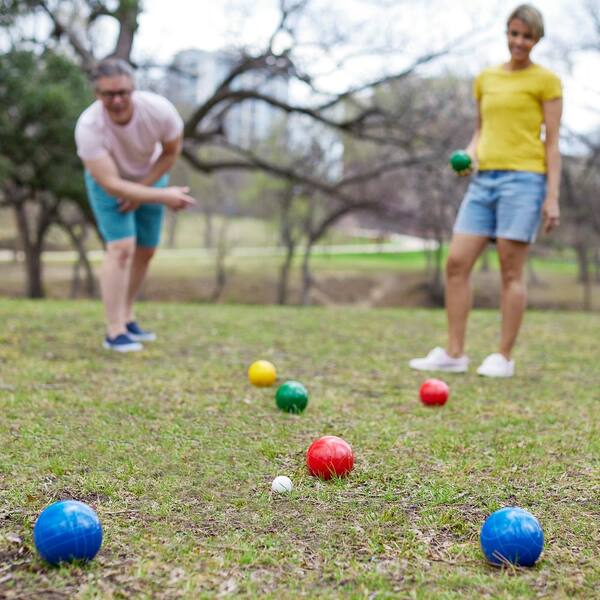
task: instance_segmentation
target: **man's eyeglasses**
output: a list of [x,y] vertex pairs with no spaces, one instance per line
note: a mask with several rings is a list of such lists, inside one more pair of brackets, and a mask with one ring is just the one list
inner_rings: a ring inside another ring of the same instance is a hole
[[99,95],[104,99],[114,100],[115,98],[120,97],[126,98],[130,96],[133,90],[129,89],[120,89],[122,90],[108,91],[98,91]]

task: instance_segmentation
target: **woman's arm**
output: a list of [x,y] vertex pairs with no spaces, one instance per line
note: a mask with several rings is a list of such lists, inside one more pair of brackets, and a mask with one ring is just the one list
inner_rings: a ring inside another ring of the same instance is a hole
[[548,233],[559,225],[560,212],[559,205],[559,197],[561,166],[561,159],[559,145],[559,133],[562,110],[562,97],[543,102],[543,111],[545,127],[545,148],[547,171],[547,190],[542,210],[543,226],[544,233]]
[[476,120],[474,133],[469,143],[465,149],[466,153],[471,157],[471,165],[466,169],[457,173],[460,176],[466,176],[470,175],[477,170],[477,148],[480,136],[481,128],[481,121],[480,104],[478,100],[476,107]]
[[470,156],[473,162],[476,163],[477,159],[477,148],[480,136],[481,130],[481,125],[482,121],[481,119],[480,102],[478,101],[476,105],[476,123],[475,130],[471,139],[466,149],[466,151]]

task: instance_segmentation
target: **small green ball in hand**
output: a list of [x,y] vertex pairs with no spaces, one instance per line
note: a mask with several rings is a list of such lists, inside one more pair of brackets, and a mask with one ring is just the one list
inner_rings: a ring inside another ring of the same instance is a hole
[[463,150],[456,150],[450,157],[449,162],[452,168],[455,172],[460,173],[470,168],[472,163],[471,158],[468,153]]

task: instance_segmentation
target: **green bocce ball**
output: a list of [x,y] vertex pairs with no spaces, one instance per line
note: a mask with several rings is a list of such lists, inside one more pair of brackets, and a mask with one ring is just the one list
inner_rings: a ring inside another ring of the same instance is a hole
[[305,387],[300,382],[294,381],[287,381],[278,388],[275,398],[278,408],[286,412],[295,413],[302,413],[308,404],[308,393]]
[[449,160],[451,166],[453,170],[457,172],[461,172],[467,169],[471,166],[471,158],[467,152],[459,150],[452,153]]

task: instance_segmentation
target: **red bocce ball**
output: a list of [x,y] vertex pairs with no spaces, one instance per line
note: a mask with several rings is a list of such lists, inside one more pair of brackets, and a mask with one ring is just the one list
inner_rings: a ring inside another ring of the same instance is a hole
[[354,458],[351,446],[346,441],[336,436],[325,436],[314,441],[308,449],[307,454],[307,465],[311,474],[326,480],[335,476],[340,477],[344,476],[352,470],[354,463]]
[[442,405],[446,403],[449,395],[449,387],[444,381],[437,379],[428,379],[421,385],[419,393],[422,403],[426,405]]

